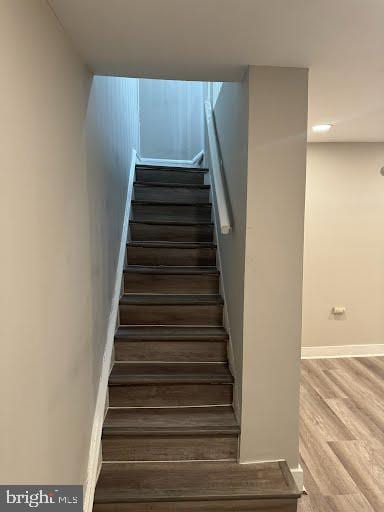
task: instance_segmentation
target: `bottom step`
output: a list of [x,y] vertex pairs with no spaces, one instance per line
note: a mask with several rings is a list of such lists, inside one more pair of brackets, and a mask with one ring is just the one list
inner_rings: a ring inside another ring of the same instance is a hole
[[233,462],[162,462],[158,463],[109,463],[103,464],[96,490],[94,506],[94,512],[162,512],[249,511],[256,511],[295,512],[300,495],[286,462],[271,462],[243,465]]
[[126,503],[94,504],[93,512],[269,512],[297,512],[297,500],[287,499],[257,499],[246,500],[233,500],[197,501],[171,502],[167,501],[154,503]]

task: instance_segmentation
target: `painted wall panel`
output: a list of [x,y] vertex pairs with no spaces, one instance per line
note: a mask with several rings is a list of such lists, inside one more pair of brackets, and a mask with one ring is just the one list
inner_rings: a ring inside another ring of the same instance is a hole
[[[303,334],[303,346],[321,346],[365,344],[384,344],[384,323],[383,319],[384,303],[384,178],[379,172],[384,163],[384,143],[315,143],[308,146],[304,267]],[[333,306],[346,306],[346,314],[339,317],[331,313]]]
[[140,111],[140,156],[144,158],[157,158],[166,159],[189,160],[202,150],[204,145],[203,105],[204,99],[204,84],[200,82],[193,82],[141,79],[139,83]]

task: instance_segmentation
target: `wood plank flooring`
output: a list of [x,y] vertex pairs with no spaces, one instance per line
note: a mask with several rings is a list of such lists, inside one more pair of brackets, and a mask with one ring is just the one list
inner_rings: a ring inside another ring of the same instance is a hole
[[300,447],[301,461],[304,472],[304,482],[308,495],[299,499],[298,512],[384,512],[384,357],[368,357],[362,358],[302,360]]

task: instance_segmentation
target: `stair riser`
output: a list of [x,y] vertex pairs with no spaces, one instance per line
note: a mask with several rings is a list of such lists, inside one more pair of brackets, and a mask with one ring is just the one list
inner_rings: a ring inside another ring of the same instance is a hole
[[142,169],[136,168],[136,179],[141,182],[173,183],[184,184],[204,184],[204,172],[188,172],[173,170],[162,170],[158,169],[154,170],[150,169]]
[[152,361],[175,362],[226,362],[226,341],[221,341],[217,342],[181,341],[123,341],[115,340],[115,357],[116,361]]
[[130,223],[130,229],[131,239],[134,241],[161,241],[184,242],[212,242],[213,236],[213,227],[210,225],[183,225],[179,226],[163,224],[165,225],[138,224]]
[[131,503],[108,503],[104,504],[96,503],[93,509],[94,512],[270,512],[297,512],[297,500],[287,499],[270,499],[266,500],[260,499],[234,500],[218,500],[212,501],[191,501],[169,502],[149,502],[145,503],[141,502]]
[[115,386],[109,386],[109,407],[158,407],[212,405],[230,405],[232,402],[232,384],[140,384],[135,385]]
[[192,248],[188,249],[168,248],[164,248],[128,247],[127,254],[128,263],[133,265],[137,264],[144,265],[164,265],[169,266],[173,265],[200,266],[216,266],[216,249],[212,248]]
[[136,200],[155,201],[199,203],[205,203],[209,202],[209,189],[204,188],[156,187],[144,186],[146,187],[134,186],[134,195]]
[[151,437],[145,436],[128,436],[104,437],[102,443],[103,461],[167,461],[190,460],[218,460],[223,459],[236,460],[237,456],[238,439],[237,435],[217,436],[192,435],[182,436],[159,436],[154,433]]
[[219,290],[219,276],[214,274],[190,275],[191,274],[177,275],[169,275],[149,274],[126,272],[124,275],[124,287],[125,293],[158,293],[205,294],[217,294]]
[[120,325],[190,325],[213,326],[218,326],[222,325],[222,315],[223,307],[221,304],[205,305],[150,305],[132,304],[134,305],[120,305]]
[[186,221],[195,222],[211,221],[211,207],[204,206],[168,205],[152,205],[132,204],[132,210],[133,214],[132,216],[133,220],[141,221],[154,220],[163,221],[165,222],[178,220],[182,219]]

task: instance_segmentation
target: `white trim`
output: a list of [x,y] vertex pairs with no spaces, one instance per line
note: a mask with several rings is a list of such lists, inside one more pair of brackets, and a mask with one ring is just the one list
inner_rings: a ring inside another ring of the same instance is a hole
[[198,153],[192,159],[188,160],[166,159],[159,159],[139,157],[138,158],[140,164],[170,166],[175,166],[184,167],[182,166],[198,167],[204,156],[203,150]]
[[217,139],[212,106],[211,101],[205,101],[205,114],[208,137],[208,141],[212,171],[214,189],[215,193],[220,226],[220,230],[223,235],[228,234],[231,230],[231,226],[225,191],[224,183],[223,179]]
[[192,159],[193,165],[199,166],[203,160],[204,156],[204,150],[201,150],[200,152],[196,154],[194,158]]
[[113,355],[113,346],[117,320],[119,302],[121,291],[122,274],[124,265],[130,213],[130,209],[136,161],[136,150],[133,148],[129,174],[124,219],[118,261],[116,271],[116,277],[115,284],[108,324],[106,343],[102,362],[102,366],[97,396],[92,431],[89,452],[86,482],[85,487],[84,508],[85,512],[91,512],[93,507],[93,499],[101,461],[101,436],[105,410],[105,404],[107,403],[108,381]]
[[[240,378],[237,374],[236,368],[237,368],[233,346],[231,332],[229,317],[224,280],[223,269],[221,259],[220,241],[218,229],[218,221],[216,213],[215,195],[214,194],[211,185],[210,190],[210,201],[212,205],[212,212],[214,228],[214,244],[215,242],[217,247],[216,256],[216,266],[220,273],[219,277],[220,289],[220,294],[222,295],[224,303],[223,312],[223,324],[228,334],[229,339],[227,345],[227,357],[230,370],[234,378],[233,393],[233,400],[232,404],[236,418],[240,424],[241,418],[241,402],[239,394],[239,387],[236,382],[240,382]],[[212,181],[210,173],[207,176],[206,180],[212,185]]]
[[305,491],[304,486],[304,481],[303,470],[300,464],[295,468],[290,468],[291,473],[299,490],[299,491],[303,493]]
[[352,345],[332,346],[302,347],[301,352],[301,358],[304,359],[332,358],[353,357],[361,357],[384,356],[384,344],[367,344],[363,345]]
[[140,97],[140,80],[142,79],[136,79],[137,81],[137,116],[138,124],[137,122],[138,127],[137,138],[136,161],[140,158],[138,156],[141,152],[141,119],[140,104],[141,106]]

